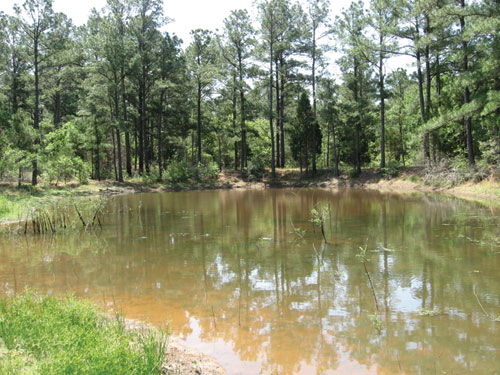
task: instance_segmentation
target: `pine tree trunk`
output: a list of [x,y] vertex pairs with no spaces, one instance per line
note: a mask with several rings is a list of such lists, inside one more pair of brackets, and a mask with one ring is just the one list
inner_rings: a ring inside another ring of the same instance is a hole
[[[383,61],[383,54],[381,51],[379,54],[379,80],[380,100],[381,106],[380,111],[381,121],[380,125],[381,129],[381,146],[380,144],[381,160],[380,167],[381,169],[385,168],[385,95],[384,91],[385,89],[384,84]],[[380,44],[382,47],[382,35],[380,38]]]
[[163,110],[164,94],[165,93],[161,92],[160,97],[160,106],[158,124],[157,132],[158,150],[158,180],[161,181],[162,179],[162,139],[161,134],[162,128]]
[[[430,119],[431,103],[431,82],[432,76],[431,78],[430,57],[430,50],[429,43],[426,43],[425,50],[425,58],[426,80],[426,108],[426,119]],[[429,16],[427,14],[425,17],[426,24],[425,25],[425,33],[427,38],[430,38],[430,34],[431,32]]]
[[144,172],[144,154],[145,121],[145,115],[143,111],[142,98],[142,83],[139,92],[139,119],[138,142],[138,149],[137,151],[139,159],[139,173],[141,176]]
[[201,163],[202,155],[201,134],[201,97],[202,93],[201,88],[201,83],[200,78],[198,78],[197,87],[197,163]]
[[[467,146],[468,162],[470,168],[474,167],[475,161],[473,146],[472,129],[472,121],[470,116],[466,116],[465,120],[466,142]],[[468,54],[467,50],[468,44],[466,40],[462,40],[463,62],[463,72],[465,76],[469,70],[468,63]],[[464,105],[470,103],[470,91],[468,86],[465,86],[464,91]],[[465,19],[463,16],[459,16],[461,31],[462,39],[464,34],[465,24]],[[460,0],[460,4],[461,8],[465,8],[465,0]]]
[[243,70],[241,50],[238,50],[238,66],[239,74],[240,94],[240,98],[241,132],[241,143],[242,141],[241,150],[241,171],[247,167],[247,160],[246,137],[246,127],[245,120],[246,122],[245,107],[244,89],[243,74]]
[[128,176],[131,177],[132,175],[131,150],[130,145],[130,134],[127,116],[127,108],[125,88],[125,79],[124,70],[122,66],[121,71],[121,91],[123,111],[123,126],[125,130],[125,138],[126,168]]
[[100,145],[101,141],[96,119],[94,119],[94,128],[96,140],[95,159],[95,170],[96,178],[99,182],[101,180],[100,165]]
[[312,52],[312,83],[313,105],[313,116],[312,139],[312,170],[314,176],[317,170],[316,161],[317,142],[316,125],[317,117],[316,94],[316,30],[317,29],[313,28],[313,34],[312,39],[313,43]]
[[117,149],[118,156],[117,154],[118,160],[118,179],[116,179],[120,182],[123,182],[123,178],[122,157],[121,136],[119,126],[120,119],[119,110],[119,97],[118,86],[117,84],[114,93],[115,114],[116,126]]
[[280,60],[281,72],[281,82],[280,89],[281,93],[279,113],[280,123],[281,145],[281,162],[280,164],[282,168],[285,168],[285,141],[284,118],[285,94],[285,72],[283,68],[284,64],[281,56]]
[[270,60],[269,83],[269,118],[270,124],[271,146],[271,158],[272,176],[274,179],[276,175],[275,168],[275,147],[274,138],[273,115],[273,46],[272,37],[271,35],[270,50]]
[[[232,107],[232,121],[234,137],[236,138],[237,132],[237,124],[236,126],[237,115],[236,106],[237,108],[236,86],[236,72],[234,72],[233,75],[233,86]],[[238,142],[235,138],[234,145],[234,170],[238,170],[239,166],[238,155]]]
[[38,147],[40,143],[39,126],[39,97],[40,93],[39,86],[39,67],[38,56],[39,52],[38,45],[38,40],[35,36],[34,47],[34,59],[35,81],[35,102],[34,125],[35,132],[34,151],[35,157],[32,162],[32,184],[33,186],[37,185],[38,171],[38,165],[36,156],[38,152]]
[[336,142],[335,128],[335,124],[332,120],[332,130],[333,146],[334,162],[334,175],[338,177],[339,175],[339,164],[337,147]]
[[360,148],[360,125],[361,117],[359,101],[358,90],[358,80],[359,70],[358,63],[356,59],[354,59],[354,100],[358,108],[358,113],[356,114],[355,131],[355,142],[356,164],[356,171],[359,175],[361,172]]
[[279,127],[280,121],[280,99],[279,92],[280,94],[279,75],[279,71],[278,60],[277,56],[275,60],[276,76],[276,111],[277,115],[276,124],[276,156],[275,161],[276,159],[276,165],[278,168],[281,167],[280,146],[280,131]]

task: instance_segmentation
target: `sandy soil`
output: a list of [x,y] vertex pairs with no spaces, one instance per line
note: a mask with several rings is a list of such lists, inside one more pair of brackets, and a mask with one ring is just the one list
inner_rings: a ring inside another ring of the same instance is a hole
[[[224,369],[215,359],[210,356],[189,348],[177,342],[175,338],[170,336],[167,348],[166,361],[163,367],[163,373],[169,375],[175,375],[179,374],[186,375],[226,375],[226,371]],[[125,322],[127,329],[135,329],[139,330],[152,327],[146,323],[135,320],[126,319]]]

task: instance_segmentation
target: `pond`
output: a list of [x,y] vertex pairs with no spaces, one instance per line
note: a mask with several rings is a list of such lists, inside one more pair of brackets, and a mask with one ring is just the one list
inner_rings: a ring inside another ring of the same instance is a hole
[[[92,300],[111,312],[116,310],[128,317],[163,326],[167,324],[181,343],[211,355],[232,374],[500,374],[500,322],[494,321],[500,314],[500,222],[497,210],[454,199],[431,195],[399,195],[359,190],[332,191],[317,189],[226,190],[140,194],[115,197],[107,206],[102,230],[64,233],[52,236],[9,236],[0,238],[0,296],[31,287],[50,294],[72,294]],[[325,244],[319,228],[310,221],[312,208],[324,211]],[[360,256],[360,247],[366,248],[366,262]]]

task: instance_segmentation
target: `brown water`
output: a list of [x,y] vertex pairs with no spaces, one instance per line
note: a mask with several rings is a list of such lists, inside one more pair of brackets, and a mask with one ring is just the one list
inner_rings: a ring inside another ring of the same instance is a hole
[[[232,374],[500,374],[500,324],[489,320],[479,306],[474,290],[487,314],[500,316],[500,237],[498,211],[459,201],[432,196],[398,196],[366,191],[331,192],[323,190],[242,190],[141,194],[116,197],[108,206],[103,231],[42,237],[0,237],[0,294],[9,294],[29,286],[51,294],[70,293],[90,299],[110,310],[116,308],[129,317],[161,325],[169,323],[174,335],[187,345],[212,355]],[[320,230],[309,222],[311,208],[322,205],[330,207],[324,227],[329,244],[323,244]],[[366,243],[368,247],[367,269],[371,276],[379,306],[378,314],[368,278],[356,254]],[[421,316],[424,310],[440,311],[437,316]],[[294,233],[294,228],[306,230],[304,238]]]

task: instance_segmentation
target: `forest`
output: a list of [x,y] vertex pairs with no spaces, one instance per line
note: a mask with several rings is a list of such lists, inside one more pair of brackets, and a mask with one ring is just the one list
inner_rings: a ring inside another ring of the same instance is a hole
[[[378,0],[351,3],[339,16],[331,17],[328,0],[258,0],[252,9],[232,10],[218,30],[193,29],[191,42],[185,49],[179,37],[163,30],[168,20],[161,0],[109,0],[102,10],[93,9],[86,24],[77,28],[65,14],[54,12],[51,0],[27,0],[15,7],[14,17],[0,12],[0,179],[36,185],[41,181],[48,183],[110,179],[120,181],[136,176],[148,181],[178,181],[215,177],[224,169],[240,170],[243,176],[257,178],[267,171],[274,177],[277,168],[296,168],[313,175],[320,169],[357,176],[367,166],[389,174],[405,166],[455,169],[480,179],[497,170],[500,157],[500,2],[496,0]],[[392,59],[399,56],[413,62],[411,68],[395,68]]]

